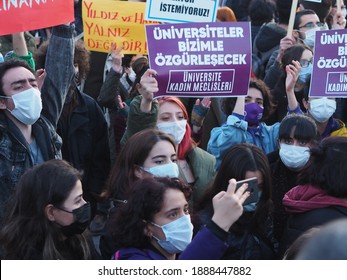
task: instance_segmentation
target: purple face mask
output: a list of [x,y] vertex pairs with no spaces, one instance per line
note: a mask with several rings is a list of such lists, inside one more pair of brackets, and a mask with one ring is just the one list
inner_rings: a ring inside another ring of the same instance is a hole
[[245,113],[246,111],[245,119],[249,124],[250,125],[258,125],[261,118],[262,118],[264,109],[260,107],[257,103],[251,102],[253,103],[249,103],[245,104]]

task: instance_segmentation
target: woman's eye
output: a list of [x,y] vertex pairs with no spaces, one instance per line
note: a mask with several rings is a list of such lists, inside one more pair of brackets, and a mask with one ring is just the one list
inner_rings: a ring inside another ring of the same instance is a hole
[[177,216],[177,212],[173,212],[169,214],[169,218],[175,218]]
[[189,214],[189,208],[185,208],[184,211],[184,212],[186,215]]
[[256,103],[259,104],[257,105],[263,106],[263,102],[260,101]]
[[157,160],[154,162],[158,165],[160,165],[164,163],[164,160]]

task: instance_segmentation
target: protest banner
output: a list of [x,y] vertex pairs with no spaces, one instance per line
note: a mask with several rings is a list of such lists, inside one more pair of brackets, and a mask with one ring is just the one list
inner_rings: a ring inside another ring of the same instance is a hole
[[151,68],[157,71],[157,79],[159,86],[159,91],[154,97],[169,95],[188,97],[214,97],[237,96],[247,95],[249,83],[251,67],[251,47],[250,26],[250,22],[216,22],[212,23],[189,23],[173,24],[151,25],[146,26],[149,58]]
[[311,84],[309,94],[312,97],[347,97],[347,29],[342,29],[340,30],[333,30],[317,31],[316,34],[315,47],[313,63],[313,69],[311,79]]
[[0,36],[19,32],[28,31],[49,27],[74,21],[74,5],[73,1],[36,0],[0,0],[0,17],[1,21],[0,28]]
[[156,20],[164,22],[174,23],[185,22],[214,22],[216,17],[216,13],[218,6],[218,1],[214,0],[147,0],[145,16],[145,19],[150,20]]
[[127,54],[147,54],[147,45],[144,25],[157,22],[147,21],[144,19],[145,3],[135,2],[129,2],[106,0],[83,0],[82,7],[82,15],[84,30],[84,39],[87,49],[102,52],[109,52],[112,43],[115,43],[115,48],[123,47],[122,53]]

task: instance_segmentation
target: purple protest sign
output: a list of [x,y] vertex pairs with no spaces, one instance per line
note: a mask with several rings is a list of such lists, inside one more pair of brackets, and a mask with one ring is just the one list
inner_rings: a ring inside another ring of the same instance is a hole
[[251,47],[250,26],[249,22],[215,22],[211,23],[191,23],[147,25],[146,30],[150,67],[158,72],[157,80],[159,87],[159,91],[154,97],[170,95],[171,96],[194,97],[215,97],[238,96],[247,95],[249,83],[251,67]]
[[309,96],[315,97],[347,97],[347,30],[343,28],[342,30],[316,31],[316,37],[314,55],[314,59]]

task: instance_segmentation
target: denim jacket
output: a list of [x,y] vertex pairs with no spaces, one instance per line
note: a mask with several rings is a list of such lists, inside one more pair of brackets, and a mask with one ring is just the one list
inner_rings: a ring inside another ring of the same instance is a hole
[[[57,123],[60,116],[68,89],[74,73],[73,60],[74,42],[73,38],[74,26],[54,26],[47,54],[45,68],[47,74],[41,90],[41,94],[43,107],[40,118],[32,125],[32,132],[39,148],[45,161],[54,158],[60,159],[62,142],[61,138],[56,132]],[[1,224],[5,213],[6,203],[14,190],[15,186],[24,172],[34,164],[31,158],[29,146],[21,132],[15,124],[5,116],[4,112],[0,111],[0,220]]]
[[212,129],[210,138],[208,144],[207,151],[216,157],[216,170],[218,170],[219,166],[226,151],[234,145],[242,143],[249,143],[254,144],[259,147],[267,154],[277,149],[278,133],[280,123],[276,123],[273,125],[269,126],[262,122],[260,123],[258,127],[254,129],[248,127],[248,123],[244,119],[244,117],[236,114],[233,114],[228,117],[227,122],[220,127],[216,127]]

